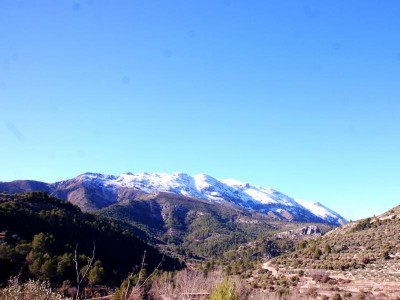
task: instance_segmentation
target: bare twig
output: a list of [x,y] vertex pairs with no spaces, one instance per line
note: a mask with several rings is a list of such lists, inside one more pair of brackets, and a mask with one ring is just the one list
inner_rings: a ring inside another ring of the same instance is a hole
[[164,260],[164,253],[161,259],[161,260],[157,266],[149,276],[144,280],[142,285],[140,286],[144,286],[149,279],[154,276],[161,266]]
[[[130,280],[128,280],[128,283],[124,293],[124,299],[131,299],[132,297],[132,293],[134,293],[140,291],[150,279],[154,276],[161,266],[164,260],[164,255],[163,255],[161,260],[159,263],[149,276],[147,276],[143,281],[142,278],[146,263],[145,264],[146,255],[146,251],[144,251],[142,258],[141,264],[138,276],[138,279],[134,287],[130,288]],[[128,279],[130,279],[133,274],[128,275]],[[129,293],[129,298],[128,296]]]
[[136,287],[141,287],[142,285],[140,284],[142,273],[143,269],[144,271],[145,261],[146,255],[146,251],[145,249],[142,257],[142,260],[140,270],[138,276],[138,280],[135,286]]
[[76,246],[74,253],[74,257],[75,267],[77,279],[77,287],[76,298],[74,299],[79,299],[80,287],[80,286],[86,277],[93,263],[94,258],[95,254],[95,242],[93,242],[93,247],[92,256],[88,258],[88,261],[87,268],[83,269],[79,269],[78,257],[77,253],[78,243]]

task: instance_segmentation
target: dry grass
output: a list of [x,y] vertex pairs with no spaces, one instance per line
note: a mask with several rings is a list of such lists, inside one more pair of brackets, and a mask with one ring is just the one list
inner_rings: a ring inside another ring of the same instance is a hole
[[[313,241],[299,243],[296,250],[271,260],[269,266],[279,270],[275,276],[291,276],[300,270],[305,273],[296,287],[303,297],[322,299],[330,299],[334,297],[338,299],[400,299],[400,206],[382,215],[350,223],[334,230],[322,237]],[[313,290],[317,295],[309,296]]]
[[[257,282],[258,286],[262,290],[257,293],[253,299],[333,299],[333,297],[343,299],[395,300],[400,299],[400,276],[390,273],[399,270],[398,264],[382,266],[372,265],[361,270],[357,269],[344,271],[334,270],[302,269],[296,269],[289,267],[284,268],[282,264],[273,276],[271,272],[259,275],[255,272],[252,281]],[[300,276],[299,280],[296,285],[286,285],[286,295],[278,295],[277,291],[282,290],[283,286],[282,282],[290,282],[300,271],[304,272],[304,276]]]
[[10,280],[7,288],[0,290],[0,299],[5,300],[65,300],[69,299],[62,296],[62,295],[52,290],[47,282],[42,282],[38,281],[30,280],[25,283],[19,283],[18,279],[19,278],[15,277]]
[[[224,281],[225,277],[220,271],[212,271],[205,277],[202,272],[187,269],[182,271],[181,271],[174,275],[170,273],[165,273],[158,277],[152,284],[150,295],[152,299],[166,299],[173,300],[196,299],[208,299],[213,289]],[[236,277],[228,278],[235,288],[236,299],[240,300],[244,300],[248,299],[250,291],[244,281]]]

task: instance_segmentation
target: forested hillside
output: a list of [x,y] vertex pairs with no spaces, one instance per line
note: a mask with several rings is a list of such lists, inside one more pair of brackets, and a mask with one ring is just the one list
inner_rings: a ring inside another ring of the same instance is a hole
[[[155,244],[168,252],[178,254],[185,258],[203,259],[208,260],[213,259],[222,263],[231,263],[233,253],[249,252],[245,256],[265,256],[265,240],[272,236],[276,233],[305,226],[305,223],[277,221],[275,217],[254,211],[250,211],[231,205],[219,205],[200,200],[168,193],[154,193],[139,196],[134,200],[127,200],[110,206],[94,213],[126,222],[132,225],[141,238]],[[325,224],[318,224],[325,231],[332,227]],[[235,259],[241,256],[236,254]],[[249,243],[253,244],[250,248]]]
[[89,283],[106,283],[110,285],[118,285],[131,272],[137,272],[143,256],[146,252],[146,269],[151,271],[162,261],[161,269],[170,270],[178,269],[183,266],[178,260],[162,255],[155,249],[133,236],[131,228],[116,221],[103,217],[81,212],[79,208],[67,202],[49,196],[42,192],[31,192],[33,193],[6,195],[8,194],[0,194],[0,231],[5,237],[0,242],[0,281],[3,285],[11,275],[20,274],[25,277],[49,280],[59,284],[68,279],[72,284],[76,281],[75,266],[75,250],[80,268],[85,268],[88,262],[88,258],[94,254],[93,267],[88,275]]

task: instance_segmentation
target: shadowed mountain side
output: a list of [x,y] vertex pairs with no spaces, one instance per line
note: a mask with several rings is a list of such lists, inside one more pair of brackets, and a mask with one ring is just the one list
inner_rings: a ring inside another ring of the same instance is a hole
[[52,188],[50,184],[38,181],[28,180],[15,180],[17,181],[7,182],[0,182],[0,191],[3,192],[10,193],[8,194],[20,193],[36,191],[42,191],[47,193],[51,193]]
[[220,256],[224,251],[235,249],[241,245],[255,240],[266,235],[281,231],[298,228],[301,224],[283,219],[273,214],[266,214],[245,209],[232,204],[221,205],[216,203],[211,203],[205,200],[201,200],[169,193],[138,194],[134,200],[124,200],[96,212],[98,214],[126,222],[141,230],[147,236],[139,236],[145,240],[160,245],[165,250],[195,258]]
[[117,284],[131,272],[136,272],[142,261],[142,257],[146,252],[146,268],[151,271],[163,260],[162,267],[171,270],[183,267],[179,261],[161,253],[155,248],[148,245],[134,236],[129,226],[108,218],[87,213],[83,213],[78,207],[40,192],[33,192],[25,194],[0,194],[0,232],[6,233],[4,243],[0,243],[0,277],[3,282],[11,276],[21,272],[23,276],[38,278],[47,278],[53,282],[67,279],[74,283],[76,274],[74,270],[73,254],[76,248],[79,254],[91,256],[95,244],[95,259],[100,260],[105,272],[105,281]]

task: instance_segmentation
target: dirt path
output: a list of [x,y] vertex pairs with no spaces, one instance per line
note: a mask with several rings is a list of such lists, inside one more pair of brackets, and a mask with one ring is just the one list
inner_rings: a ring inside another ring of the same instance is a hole
[[262,269],[265,269],[271,271],[273,276],[276,276],[278,272],[277,271],[276,269],[270,266],[270,261],[268,261],[262,264]]

